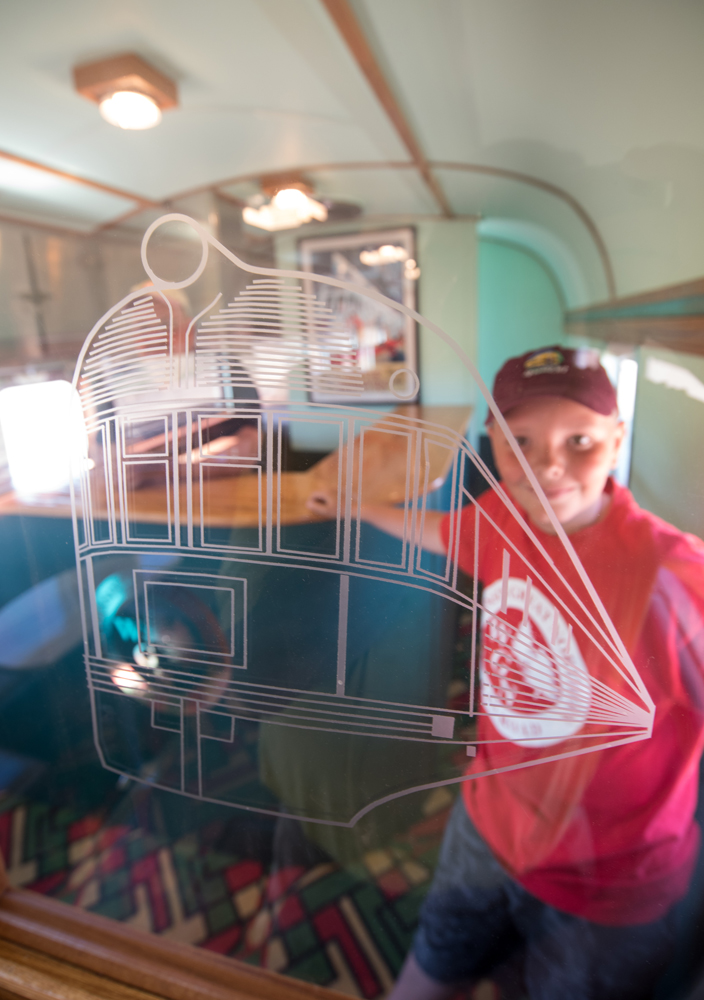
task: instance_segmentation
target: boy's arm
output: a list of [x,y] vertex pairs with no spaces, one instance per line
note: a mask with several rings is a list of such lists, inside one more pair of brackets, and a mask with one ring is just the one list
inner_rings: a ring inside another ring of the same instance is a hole
[[[361,516],[364,521],[395,537],[402,538],[408,529],[406,511],[402,508],[383,505],[362,505]],[[426,511],[423,521],[423,548],[428,551],[444,555],[447,551],[441,536],[440,525],[445,515],[437,511]],[[313,491],[305,504],[312,512],[323,518],[332,518],[337,516],[337,502],[336,497],[324,490]],[[418,516],[420,522],[420,512]]]

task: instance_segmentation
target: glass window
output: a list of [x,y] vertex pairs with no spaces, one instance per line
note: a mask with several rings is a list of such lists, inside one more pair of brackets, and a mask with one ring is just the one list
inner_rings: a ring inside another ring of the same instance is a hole
[[[294,5],[253,0],[164,11],[148,0],[137,16],[138,51],[122,51],[124,5],[87,10],[75,3],[15,11],[0,39],[8,99],[0,108],[7,139],[0,157],[0,849],[12,884],[158,935],[361,998],[427,996],[442,983],[477,996],[545,997],[557,979],[578,996],[588,978],[602,997],[683,997],[701,981],[702,870],[699,841],[704,575],[701,463],[704,327],[700,8],[660,2],[562,8],[550,2],[438,5],[334,0]],[[81,45],[67,45],[66,26],[79,24]]]

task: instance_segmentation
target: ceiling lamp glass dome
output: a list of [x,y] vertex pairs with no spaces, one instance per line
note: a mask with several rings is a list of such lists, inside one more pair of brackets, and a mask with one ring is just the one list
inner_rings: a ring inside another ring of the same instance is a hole
[[143,94],[133,91],[118,91],[102,100],[99,106],[102,117],[111,124],[124,129],[141,130],[153,127],[159,123],[162,117],[161,110],[153,99]]
[[290,187],[279,190],[269,203],[258,208],[248,206],[243,209],[243,220],[250,225],[270,231],[275,231],[297,227],[314,219],[321,222],[327,220],[328,212],[326,206],[314,199],[305,191],[297,187]]

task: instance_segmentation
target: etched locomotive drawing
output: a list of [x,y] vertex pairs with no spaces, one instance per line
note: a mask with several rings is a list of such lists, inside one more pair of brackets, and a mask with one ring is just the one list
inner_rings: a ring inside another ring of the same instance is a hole
[[[470,719],[492,701],[506,739],[532,733],[535,746],[561,742],[560,754],[574,752],[569,740],[591,726],[593,749],[611,740],[645,738],[652,721],[647,699],[624,649],[585,584],[578,589],[558,574],[547,581],[533,568],[525,585],[525,568],[507,540],[495,535],[505,554],[503,584],[483,595],[458,577],[459,510],[473,503],[478,533],[493,533],[466,484],[471,466],[500,488],[463,433],[409,410],[373,410],[359,403],[362,381],[354,344],[316,294],[316,276],[255,268],[240,262],[189,219],[201,238],[204,261],[210,247],[251,275],[245,288],[228,304],[219,296],[196,317],[178,326],[168,291],[196,282],[202,270],[183,283],[160,282],[132,293],[95,325],[77,363],[75,381],[89,442],[76,483],[73,504],[87,671],[97,749],[105,768],[193,798],[276,812],[283,807],[232,779],[238,737],[255,742],[263,731],[289,734],[288,752],[295,757],[297,732],[313,733],[323,753],[326,742],[378,740],[476,753]],[[395,697],[374,695],[376,680],[366,690],[353,676],[371,611],[400,592],[438,608],[465,609],[494,622],[484,675],[479,677],[480,652],[473,628],[466,704],[451,707],[433,678],[434,657],[429,654],[421,681],[397,681]],[[438,483],[437,468],[442,468],[443,500],[451,518],[448,555],[430,557],[423,547],[424,517]],[[287,466],[291,431],[305,424],[334,445],[320,462],[306,470]],[[401,504],[407,512],[403,539],[385,542],[363,520],[360,509],[367,502]],[[614,689],[590,677],[573,642],[596,643],[613,668]],[[324,523],[305,513],[306,495],[322,481],[337,499],[336,517]],[[506,649],[534,675],[530,696],[515,697],[516,681],[504,665]],[[289,809],[304,818],[350,826],[358,815],[329,816],[307,803]],[[390,797],[421,785],[412,770]],[[314,395],[346,400],[335,404],[311,402]]]

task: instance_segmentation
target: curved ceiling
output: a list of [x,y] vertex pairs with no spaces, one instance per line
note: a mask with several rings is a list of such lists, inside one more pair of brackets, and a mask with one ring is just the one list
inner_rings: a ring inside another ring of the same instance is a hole
[[[0,159],[0,214],[59,223],[85,230],[115,220],[142,202],[162,202],[184,191],[307,165],[319,193],[360,203],[367,214],[477,214],[545,257],[559,276],[570,307],[704,275],[704,59],[704,5],[686,0],[435,0],[151,0],[26,0],[0,8],[0,121],[3,148],[9,153],[97,182],[93,188]],[[135,51],[178,82],[181,104],[152,132],[123,132],[101,121],[96,108],[72,90],[73,65],[124,51]],[[393,118],[340,23],[354,23],[417,148]],[[241,183],[224,186],[236,195]]]

